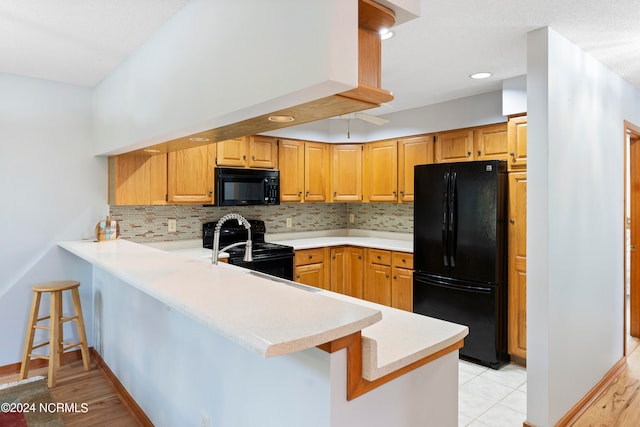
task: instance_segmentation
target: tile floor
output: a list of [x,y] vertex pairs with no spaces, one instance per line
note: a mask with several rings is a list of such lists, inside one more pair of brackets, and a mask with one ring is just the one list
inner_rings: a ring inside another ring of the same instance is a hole
[[485,367],[460,360],[459,365],[459,390],[458,425],[474,427],[521,427],[526,419],[526,401],[527,383],[526,368],[511,363],[496,371]]

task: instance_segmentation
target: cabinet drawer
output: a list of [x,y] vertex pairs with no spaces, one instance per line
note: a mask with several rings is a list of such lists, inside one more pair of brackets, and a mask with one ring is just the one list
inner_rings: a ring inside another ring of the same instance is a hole
[[409,253],[399,252],[394,252],[392,256],[392,262],[393,267],[400,268],[413,269],[413,254]]
[[324,260],[324,248],[316,248],[312,249],[299,250],[295,251],[295,266],[305,265],[318,263],[322,263]]
[[391,251],[386,250],[374,249],[367,249],[368,258],[368,262],[371,263],[386,265],[391,265]]

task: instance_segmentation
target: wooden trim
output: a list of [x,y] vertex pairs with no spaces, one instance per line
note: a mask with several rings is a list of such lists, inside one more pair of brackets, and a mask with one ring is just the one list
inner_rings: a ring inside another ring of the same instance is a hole
[[570,426],[577,421],[578,418],[598,399],[621,373],[624,369],[626,365],[626,357],[623,357],[618,361],[596,385],[560,419],[556,425],[558,427]]
[[[20,372],[22,364],[21,362],[17,362],[17,363],[0,366],[0,376],[10,375],[15,374]],[[71,351],[63,353],[61,356],[63,360],[63,364],[82,359],[81,352],[78,348],[78,350]],[[42,368],[48,366],[48,359],[34,359],[29,361],[29,370]]]
[[535,427],[534,425],[526,421],[523,422],[523,427]]
[[90,350],[91,356],[96,363],[98,367],[105,375],[105,376],[114,388],[116,394],[124,405],[143,427],[153,427],[154,425],[144,412],[128,392],[95,349],[91,346]]
[[362,340],[361,331],[358,332],[318,346],[321,350],[331,353],[346,348],[347,350],[347,400],[352,400],[388,382],[422,366],[453,351],[460,349],[463,345],[463,339],[439,351],[397,370],[370,382],[362,377]]

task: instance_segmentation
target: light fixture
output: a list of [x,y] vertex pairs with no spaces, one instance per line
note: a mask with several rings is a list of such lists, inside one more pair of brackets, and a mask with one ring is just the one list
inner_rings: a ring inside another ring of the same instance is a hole
[[160,153],[161,151],[157,149],[145,149],[142,151],[149,153]]
[[210,141],[210,139],[206,137],[191,137],[187,140],[194,142],[206,142]]
[[274,122],[281,123],[285,123],[294,121],[296,119],[292,116],[286,115],[274,115],[268,117],[268,120]]
[[379,30],[379,33],[381,40],[386,40],[392,38],[395,34],[393,31],[387,28],[383,28]]
[[471,74],[469,77],[473,79],[484,79],[488,78],[492,76],[492,73],[490,72],[479,72],[477,73]]

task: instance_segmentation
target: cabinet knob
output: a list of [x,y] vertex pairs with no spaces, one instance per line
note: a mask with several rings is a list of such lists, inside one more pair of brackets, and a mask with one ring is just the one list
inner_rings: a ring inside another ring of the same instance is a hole
[[313,258],[313,255],[309,255],[308,258],[311,259]]
[[516,219],[512,218],[508,221],[512,224],[515,224],[515,220]]
[[472,153],[471,151],[468,151],[467,154],[468,157],[470,157]]
[[337,192],[334,192],[333,195],[336,196],[337,196]]
[[243,160],[246,160],[246,155],[244,155],[242,156]]
[[480,156],[481,154],[481,150],[477,150],[477,155]]
[[255,160],[255,155],[252,155],[251,158],[253,160]]
[[385,276],[388,280],[389,276],[387,273]]
[[404,191],[400,191],[400,194],[404,196],[405,192],[404,194]]
[[378,254],[377,259],[381,259],[381,256],[379,255]]
[[209,195],[211,196],[213,194],[213,190],[209,190]]
[[301,196],[302,194],[301,190],[299,193],[298,191],[298,196]]
[[397,280],[397,276],[393,276],[393,279],[396,280]]
[[359,256],[358,259],[362,259],[362,256]]
[[300,277],[300,275],[296,275],[296,278],[299,279]]
[[514,152],[510,152],[509,154],[510,156],[515,158],[515,153]]
[[402,263],[406,263],[406,259],[402,259],[401,261]]

